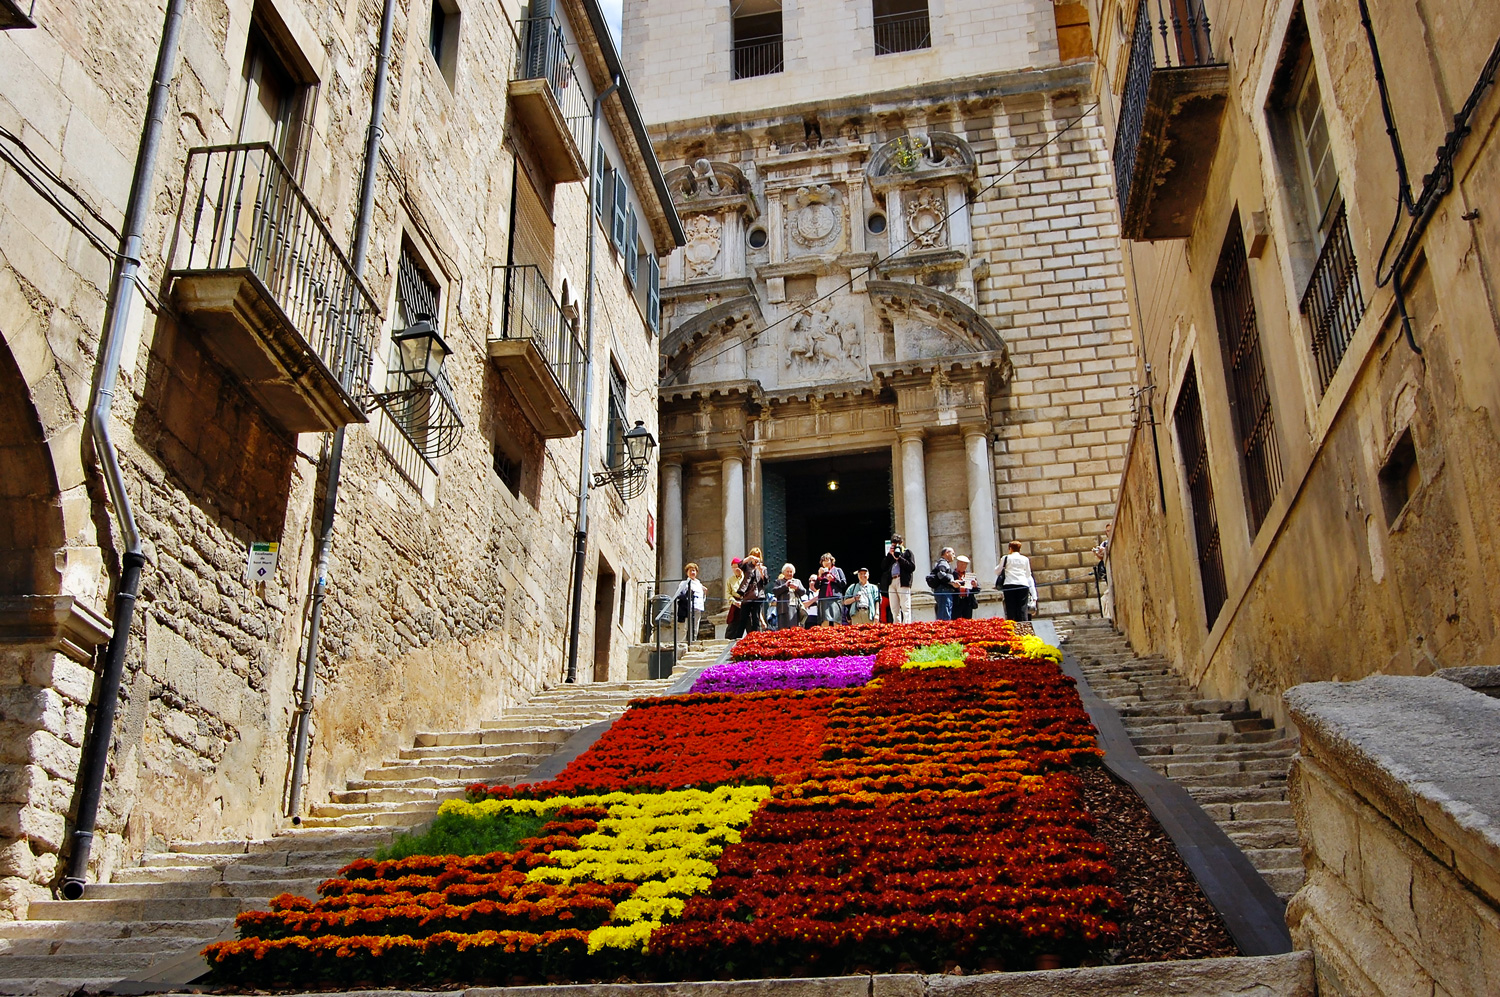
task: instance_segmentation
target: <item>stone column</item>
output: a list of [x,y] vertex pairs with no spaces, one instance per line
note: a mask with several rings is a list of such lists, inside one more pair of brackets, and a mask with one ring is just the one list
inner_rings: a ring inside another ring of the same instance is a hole
[[923,440],[921,431],[903,431],[898,434],[901,448],[904,523],[902,531],[907,545],[913,552],[916,562],[913,590],[925,589],[925,577],[932,565],[929,546],[928,508],[925,481],[925,460]]
[[664,578],[680,577],[684,561],[683,538],[683,500],[682,489],[683,467],[679,461],[670,461],[662,464],[662,498],[661,521],[659,527],[661,560],[659,577]]
[[982,579],[990,578],[999,560],[994,497],[994,468],[988,432],[983,427],[969,427],[964,433],[966,459],[972,570]]
[[746,548],[757,546],[764,547],[764,500],[761,449],[760,445],[752,444],[750,448],[749,461],[746,478]]
[[745,488],[743,459],[739,456],[727,456],[722,459],[723,497],[722,505],[724,517],[722,578],[728,578],[732,574],[730,565],[733,558],[743,556],[746,550],[745,541]]

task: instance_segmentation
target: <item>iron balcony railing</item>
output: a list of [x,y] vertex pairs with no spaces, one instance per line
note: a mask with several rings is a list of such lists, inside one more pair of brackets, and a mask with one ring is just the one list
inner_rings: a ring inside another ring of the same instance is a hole
[[500,338],[510,340],[530,340],[542,355],[559,387],[568,399],[576,414],[582,416],[585,357],[583,348],[573,325],[564,312],[537,266],[525,264],[502,267],[504,278]]
[[777,35],[735,41],[732,53],[732,78],[737,80],[782,72],[784,67],[783,36]]
[[200,147],[189,152],[184,214],[188,221],[188,244],[185,265],[177,269],[177,275],[235,270],[252,272],[297,331],[346,391],[362,390],[369,378],[373,345],[379,330],[379,311],[330,232],[281,159],[268,143]]
[[[1114,164],[1121,207],[1128,202],[1144,125],[1152,74],[1157,69],[1220,65],[1213,55],[1210,22],[1202,0],[1138,0],[1135,25],[1131,38],[1131,50],[1120,107],[1114,153]],[[1156,23],[1153,31],[1153,12]]]
[[874,38],[876,55],[892,54],[930,48],[932,43],[929,17],[926,10],[915,14],[906,12],[884,15],[874,15]]
[[1345,207],[1341,204],[1335,217],[1301,302],[1300,309],[1310,326],[1312,352],[1318,371],[1320,391],[1326,391],[1358,327],[1366,308],[1358,275],[1357,262],[1350,237]]
[[534,17],[520,19],[517,30],[524,42],[519,48],[517,78],[546,80],[578,148],[585,151],[588,147],[591,116],[590,102],[577,77],[561,26],[553,17]]

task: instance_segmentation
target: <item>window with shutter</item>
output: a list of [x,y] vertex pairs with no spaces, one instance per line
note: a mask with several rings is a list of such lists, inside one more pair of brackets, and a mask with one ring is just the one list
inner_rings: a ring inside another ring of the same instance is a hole
[[518,170],[515,190],[516,216],[513,250],[514,263],[518,265],[535,265],[548,285],[552,283],[555,249],[555,227],[546,204],[525,170]]
[[616,169],[613,174],[614,180],[613,188],[611,237],[615,248],[623,253],[625,240],[627,232],[627,211],[628,194],[622,171]]
[[658,261],[654,255],[648,254],[646,258],[648,267],[647,317],[649,329],[653,335],[660,335],[660,270]]
[[602,144],[595,147],[593,175],[591,179],[595,214],[603,221],[605,217],[607,195],[609,190],[609,176],[610,170]]
[[639,258],[639,249],[637,239],[637,219],[633,206],[627,206],[627,230],[624,250],[625,262],[625,273],[632,287],[637,284],[637,269]]

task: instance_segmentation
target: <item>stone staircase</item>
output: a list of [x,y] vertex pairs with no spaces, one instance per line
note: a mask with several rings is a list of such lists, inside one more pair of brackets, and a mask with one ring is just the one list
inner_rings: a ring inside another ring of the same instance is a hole
[[1100,619],[1059,621],[1059,633],[1071,633],[1064,648],[1075,656],[1094,691],[1116,708],[1142,760],[1185,788],[1241,849],[1275,892],[1285,900],[1301,886],[1305,874],[1287,790],[1288,770],[1298,750],[1297,739],[1248,706],[1248,702],[1204,699],[1160,656],[1136,657],[1125,638]]
[[[474,730],[417,733],[414,745],[333,793],[330,803],[313,805],[309,817],[267,839],[178,842],[145,857],[138,866],[118,870],[109,884],[89,884],[82,899],[32,902],[26,921],[0,922],[0,995],[58,995],[97,991],[123,979],[153,981],[166,991],[201,974],[203,965],[197,954],[210,940],[233,938],[233,919],[241,911],[267,908],[270,898],[284,892],[307,896],[342,867],[430,818],[444,799],[460,797],[469,783],[515,783],[580,728],[621,715],[632,698],[664,694],[674,679],[559,687],[545,691]],[[719,640],[679,660],[679,670],[712,662],[726,643]]]

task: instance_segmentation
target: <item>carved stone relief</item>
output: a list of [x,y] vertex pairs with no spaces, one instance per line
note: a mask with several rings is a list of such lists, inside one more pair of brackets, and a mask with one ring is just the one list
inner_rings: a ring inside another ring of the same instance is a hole
[[787,219],[787,228],[792,244],[810,252],[834,251],[843,233],[842,198],[839,192],[829,184],[800,187],[792,197]]
[[790,325],[783,365],[795,379],[824,380],[835,374],[849,375],[862,370],[862,339],[858,323],[850,317],[836,315],[833,304],[825,301],[804,309],[795,316]]
[[701,214],[691,216],[684,220],[683,228],[687,239],[684,249],[684,260],[687,278],[691,280],[713,275],[719,271],[719,258],[722,245],[722,225],[717,217]]
[[948,232],[946,202],[943,192],[938,189],[927,188],[910,195],[905,204],[905,217],[913,249],[925,249],[942,248],[948,244]]

